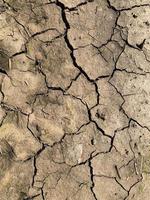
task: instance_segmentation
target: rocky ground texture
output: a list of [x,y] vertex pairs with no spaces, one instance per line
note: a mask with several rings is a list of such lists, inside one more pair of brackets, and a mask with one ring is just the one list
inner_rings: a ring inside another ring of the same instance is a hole
[[0,200],[137,200],[150,200],[150,195],[150,72],[150,0],[14,0],[0,0],[0,137]]

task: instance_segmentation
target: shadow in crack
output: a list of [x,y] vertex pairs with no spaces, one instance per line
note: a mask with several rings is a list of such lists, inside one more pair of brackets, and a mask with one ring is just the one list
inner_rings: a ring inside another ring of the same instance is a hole
[[0,73],[7,74],[7,70],[8,71],[10,67],[9,60],[9,56],[5,53],[1,51],[0,52]]

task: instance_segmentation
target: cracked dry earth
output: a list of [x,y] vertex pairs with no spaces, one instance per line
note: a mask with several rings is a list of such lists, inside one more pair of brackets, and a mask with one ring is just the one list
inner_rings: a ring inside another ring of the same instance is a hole
[[150,195],[150,61],[150,0],[41,0],[0,0],[0,127],[0,200],[137,200],[150,200]]

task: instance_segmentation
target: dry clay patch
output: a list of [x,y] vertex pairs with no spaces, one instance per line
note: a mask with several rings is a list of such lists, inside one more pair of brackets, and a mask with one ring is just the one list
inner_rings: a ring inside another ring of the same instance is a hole
[[98,200],[149,200],[150,149],[149,98],[150,54],[150,23],[149,19],[150,11],[150,0],[134,0],[130,1],[116,0],[53,0],[49,1],[31,0],[6,0],[0,2],[0,103],[0,176],[1,180],[0,191],[0,199],[5,200]]

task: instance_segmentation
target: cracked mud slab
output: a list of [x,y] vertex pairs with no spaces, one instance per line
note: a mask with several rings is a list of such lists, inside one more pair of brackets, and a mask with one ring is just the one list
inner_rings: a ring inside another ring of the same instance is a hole
[[150,0],[36,0],[0,0],[0,137],[0,200],[149,200],[150,170],[150,66]]

